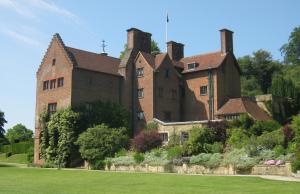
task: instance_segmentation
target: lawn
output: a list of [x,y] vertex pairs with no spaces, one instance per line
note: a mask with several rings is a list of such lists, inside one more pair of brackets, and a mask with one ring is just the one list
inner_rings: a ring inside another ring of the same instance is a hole
[[29,163],[27,161],[27,154],[16,154],[11,156],[7,158],[6,157],[5,153],[1,153],[3,154],[0,154],[0,162],[11,163],[18,163],[25,164]]
[[296,182],[272,181],[255,177],[211,176],[194,176],[170,174],[155,174],[133,173],[118,173],[98,171],[74,170],[61,170],[51,169],[29,168],[21,168],[11,167],[4,165],[0,165],[0,193],[11,194],[29,194],[65,194],[74,193],[78,194],[101,193],[107,193],[111,194],[118,193],[126,194],[139,193],[160,193],[164,194],[191,193],[216,194],[239,194],[243,193],[260,194],[280,194],[284,193],[291,194],[299,194],[300,188],[300,183]]

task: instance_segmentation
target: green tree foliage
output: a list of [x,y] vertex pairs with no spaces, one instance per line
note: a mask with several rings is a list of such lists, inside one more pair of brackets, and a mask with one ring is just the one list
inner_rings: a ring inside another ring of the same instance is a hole
[[81,132],[85,131],[86,129],[103,123],[107,125],[108,127],[113,128],[126,127],[124,128],[128,129],[128,134],[132,135],[132,131],[129,131],[130,126],[129,119],[129,114],[127,110],[122,106],[119,104],[109,102],[105,102],[97,101],[98,102],[94,102],[87,104],[82,104],[74,108],[74,111],[80,113],[80,120],[79,124],[80,124],[79,128],[81,129]]
[[[154,54],[155,55],[160,53],[161,51],[159,47],[158,48],[158,43],[156,41],[152,40],[151,41],[151,54]],[[120,59],[123,59],[126,52],[128,50],[127,45],[126,43],[124,46],[124,50],[120,52]]]
[[[75,140],[77,139],[78,129],[79,114],[73,111],[69,108],[60,110],[53,114],[47,124],[47,137],[48,142],[42,142],[46,139],[42,138],[41,144],[45,144],[42,146],[44,149],[44,155],[47,162],[55,164],[59,166],[69,166],[72,159],[71,157],[76,151],[76,147],[74,144]],[[45,130],[41,132],[45,135]]]
[[6,137],[10,142],[11,143],[16,143],[18,142],[31,140],[33,138],[33,134],[32,130],[28,129],[22,124],[18,124],[7,130]]
[[8,122],[5,120],[4,111],[3,113],[0,109],[0,146],[3,145],[7,144],[9,143],[5,136],[4,137],[5,132],[4,128],[4,124]]
[[3,113],[0,109],[0,138],[4,136],[5,131],[4,128],[4,124],[8,122],[5,120],[4,111]]
[[284,44],[281,48],[280,50],[283,55],[284,55],[284,59],[287,64],[300,64],[300,27],[296,27],[291,33],[289,37],[288,43]]
[[295,150],[295,158],[292,164],[292,169],[295,173],[298,170],[300,170],[300,112],[299,114],[293,117],[291,124],[293,130],[295,134],[295,138],[294,139],[295,143],[294,144],[296,149]]
[[97,162],[102,161],[107,157],[111,157],[122,148],[127,147],[129,142],[129,138],[126,132],[126,128],[122,127],[123,128],[109,128],[106,124],[102,124],[88,129],[80,135],[76,143],[80,148],[79,150],[83,159],[87,160],[92,166],[96,166]]
[[243,77],[241,78],[242,83],[241,83],[243,95],[257,95],[262,93],[265,94],[267,93],[272,81],[272,77],[275,73],[280,72],[282,66],[279,62],[275,61],[272,58],[272,54],[267,51],[263,50],[259,50],[255,52],[254,51],[253,56],[245,56],[238,59],[242,72]]
[[282,126],[279,123],[273,120],[269,120],[267,121],[256,121],[247,131],[250,137],[252,135],[259,136],[264,132],[270,132],[278,129]]
[[193,127],[190,132],[189,138],[185,145],[184,146],[184,150],[185,154],[190,155],[194,154],[205,153],[210,152],[207,149],[206,145],[209,144],[213,144],[215,139],[215,134],[213,130],[209,128],[205,128]]

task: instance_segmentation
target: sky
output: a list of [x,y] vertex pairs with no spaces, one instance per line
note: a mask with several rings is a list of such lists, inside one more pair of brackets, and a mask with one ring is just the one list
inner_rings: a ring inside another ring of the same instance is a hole
[[220,50],[220,38],[219,29],[226,28],[234,31],[234,52],[237,58],[246,55],[250,55],[255,51],[263,49],[272,53],[274,59],[283,60],[279,48],[286,43],[291,32],[300,22],[300,1],[296,0],[196,0],[153,0],[149,1],[129,0],[108,0],[13,0],[0,0],[0,109],[5,113],[5,117],[8,122],[4,128],[8,129],[18,123],[21,123],[34,131],[34,123],[36,88],[36,72],[39,66],[54,33],[59,33],[67,46],[73,47],[98,53],[101,52],[101,41],[105,40],[107,46],[105,51],[111,56],[118,57],[123,48],[126,41],[126,30],[133,27],[152,33],[152,38],[157,42],[162,51],[165,51],[166,17],[167,11],[169,16],[168,31],[168,39],[183,43],[185,47],[185,56],[193,55]]

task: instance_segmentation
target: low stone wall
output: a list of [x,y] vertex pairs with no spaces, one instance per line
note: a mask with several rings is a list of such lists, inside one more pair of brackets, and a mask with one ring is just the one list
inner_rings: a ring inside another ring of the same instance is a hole
[[[237,171],[231,166],[220,166],[214,169],[210,169],[200,165],[190,165],[184,164],[181,166],[168,165],[164,166],[152,166],[145,164],[147,165],[137,165],[123,166],[119,166],[111,165],[110,168],[106,166],[105,170],[110,171],[122,171],[137,172],[160,173],[166,173],[191,174],[201,174],[206,175],[204,174],[223,175],[228,175],[241,174]],[[271,165],[256,165],[247,173],[253,175],[271,175],[288,176],[292,176],[291,167],[291,163],[287,163],[284,165],[277,165],[279,166]]]

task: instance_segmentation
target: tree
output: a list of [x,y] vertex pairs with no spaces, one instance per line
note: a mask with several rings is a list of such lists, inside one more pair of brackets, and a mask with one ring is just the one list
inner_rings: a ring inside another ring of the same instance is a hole
[[[155,55],[160,53],[161,51],[159,47],[158,48],[158,43],[156,41],[152,40],[151,41],[151,54],[154,54]],[[127,44],[124,45],[124,50],[120,52],[120,59],[123,59],[124,56],[128,48],[127,49]]]
[[8,141],[4,135],[5,133],[4,126],[5,122],[6,124],[7,122],[4,117],[4,111],[3,113],[0,109],[0,145],[8,144]]
[[[282,65],[278,62],[277,61],[273,61],[271,53],[267,51],[263,50],[259,50],[255,52],[253,52],[253,56],[245,56],[238,59],[242,72],[242,77],[246,78],[245,79],[241,78],[242,84],[241,82],[242,87],[249,87],[247,88],[242,88],[242,92],[246,92],[245,91],[253,95],[261,94],[260,93],[260,89],[264,95],[265,94],[267,93],[272,81],[272,76],[276,73],[280,72],[282,68]],[[256,91],[257,92],[252,92],[252,91]],[[242,94],[245,95],[244,93]]]
[[8,122],[5,120],[5,118],[4,111],[3,113],[0,109],[0,139],[2,137],[3,139],[5,131],[4,128],[4,124]]
[[92,166],[92,167],[97,168],[97,164],[102,161],[107,157],[112,157],[117,152],[123,148],[127,147],[129,142],[129,138],[124,127],[120,128],[109,128],[106,124],[102,124],[88,129],[80,135],[76,143],[80,148],[79,150],[83,159],[87,160]]
[[294,28],[293,32],[290,35],[288,41],[288,43],[284,44],[280,49],[281,53],[284,55],[284,59],[287,64],[300,64],[300,26],[295,28]]
[[33,134],[32,130],[28,129],[22,124],[18,124],[7,130],[6,137],[9,141],[11,143],[15,143],[23,141],[27,141],[32,139]]

